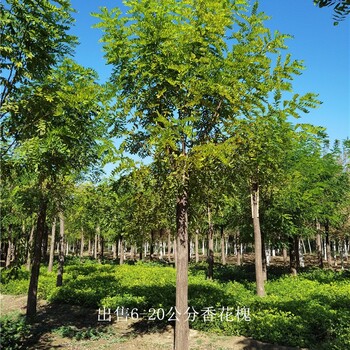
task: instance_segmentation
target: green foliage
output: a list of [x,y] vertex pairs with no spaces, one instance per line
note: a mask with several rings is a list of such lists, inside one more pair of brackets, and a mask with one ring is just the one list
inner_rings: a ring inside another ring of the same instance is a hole
[[[191,265],[189,280],[189,305],[200,314],[206,307],[213,307],[217,311],[212,321],[205,321],[199,316],[190,324],[192,328],[228,335],[243,335],[267,342],[283,345],[306,347],[313,349],[325,349],[342,350],[350,343],[350,310],[345,306],[350,305],[350,294],[349,271],[340,272],[317,270],[305,271],[297,277],[276,275],[272,280],[266,283],[266,297],[260,298],[254,294],[255,287],[248,268],[244,273],[244,268],[215,266],[214,273],[216,280],[206,280],[203,265]],[[175,269],[154,264],[140,263],[133,265],[102,265],[86,259],[82,262],[74,261],[68,263],[64,285],[59,288],[55,287],[56,275],[42,269],[39,284],[39,294],[50,301],[95,307],[107,307],[114,311],[118,307],[136,308],[141,312],[147,311],[151,308],[168,310],[175,305]],[[5,285],[3,280],[2,290],[6,293],[12,293],[28,283],[27,274],[23,271],[17,273],[18,280],[8,278]],[[70,327],[61,327],[58,331],[61,335],[77,339],[101,336],[92,330],[80,330]],[[250,322],[235,317],[236,309],[244,307],[249,308]],[[223,307],[232,310],[232,317],[226,318],[219,315]]]
[[1,348],[9,350],[26,349],[25,342],[29,338],[30,334],[31,327],[26,323],[24,316],[20,315],[11,315],[7,316],[0,317]]
[[86,339],[96,340],[102,338],[104,338],[109,335],[108,332],[108,328],[104,327],[89,327],[81,329],[78,328],[74,326],[69,325],[67,326],[62,326],[53,330],[53,332],[63,337],[78,340],[76,341],[83,340],[88,340]]

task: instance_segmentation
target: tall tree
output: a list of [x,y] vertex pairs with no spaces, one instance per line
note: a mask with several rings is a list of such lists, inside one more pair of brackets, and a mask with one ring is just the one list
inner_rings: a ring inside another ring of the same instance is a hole
[[34,170],[36,181],[35,187],[38,193],[38,204],[37,229],[34,238],[34,251],[30,285],[28,296],[27,316],[31,317],[36,315],[36,293],[39,274],[42,238],[46,216],[49,197],[53,190],[55,184],[66,175],[75,174],[85,170],[98,160],[101,144],[104,128],[101,111],[99,103],[102,99],[102,90],[96,83],[96,74],[91,70],[83,68],[70,60],[66,60],[41,82],[34,81],[22,88],[16,95],[17,105],[9,108],[11,122],[10,129],[17,129],[15,137],[16,143],[13,156],[14,162]]

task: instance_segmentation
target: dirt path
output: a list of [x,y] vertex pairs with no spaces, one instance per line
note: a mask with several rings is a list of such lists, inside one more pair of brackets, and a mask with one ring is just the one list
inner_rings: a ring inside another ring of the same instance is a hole
[[[69,349],[74,350],[94,349],[99,350],[171,350],[173,346],[174,328],[169,325],[161,329],[151,329],[141,324],[130,321],[119,321],[112,324],[97,322],[97,310],[69,305],[62,305],[48,304],[44,301],[39,302],[38,321],[33,328],[33,339],[27,350]],[[274,345],[262,343],[246,337],[221,336],[190,330],[190,350],[295,350],[295,348]],[[0,304],[1,316],[12,312],[25,313],[26,303],[26,296],[0,295]],[[88,339],[77,339],[87,337]]]

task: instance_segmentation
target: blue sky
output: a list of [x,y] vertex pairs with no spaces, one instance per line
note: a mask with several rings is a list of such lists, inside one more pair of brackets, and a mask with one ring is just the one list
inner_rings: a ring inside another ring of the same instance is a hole
[[[294,91],[298,93],[313,92],[319,94],[319,98],[323,103],[319,108],[302,117],[298,122],[309,123],[326,127],[331,140],[338,139],[342,140],[350,136],[350,17],[337,26],[333,26],[332,9],[328,8],[320,9],[314,6],[312,0],[260,0],[260,10],[271,16],[271,20],[267,21],[266,25],[273,30],[277,29],[283,33],[293,35],[294,39],[288,40],[287,44],[294,59],[302,59],[307,68],[301,76],[295,77],[294,84]],[[121,0],[72,0],[72,6],[78,11],[74,16],[76,20],[76,25],[72,31],[79,39],[80,44],[77,48],[75,59],[82,65],[93,68],[97,71],[102,81],[108,80],[111,68],[105,65],[105,61],[103,57],[102,44],[98,42],[103,32],[90,27],[99,20],[90,16],[90,12],[99,12],[99,6],[105,6],[110,8],[123,6]]]

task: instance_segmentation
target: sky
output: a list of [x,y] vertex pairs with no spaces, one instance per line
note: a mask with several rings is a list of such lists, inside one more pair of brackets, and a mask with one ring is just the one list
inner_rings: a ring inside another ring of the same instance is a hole
[[[350,137],[350,17],[337,26],[333,25],[332,8],[324,8],[320,9],[313,5],[313,0],[260,0],[260,10],[272,18],[265,25],[273,31],[278,29],[281,33],[293,35],[293,39],[287,41],[288,51],[294,59],[303,60],[306,67],[301,76],[295,77],[293,84],[294,92],[301,94],[308,92],[318,93],[322,103],[320,107],[303,116],[296,122],[308,123],[325,127],[331,141],[336,139],[343,140]],[[99,21],[89,14],[93,12],[99,12],[99,7],[105,7],[109,8],[118,7],[125,11],[121,0],[72,0],[72,6],[78,12],[74,14],[76,21],[71,33],[78,37],[80,44],[76,49],[75,60],[82,65],[94,69],[98,72],[101,82],[107,81],[111,71],[111,66],[106,66],[103,54],[102,45],[99,41],[102,35],[102,31],[91,26]]]

